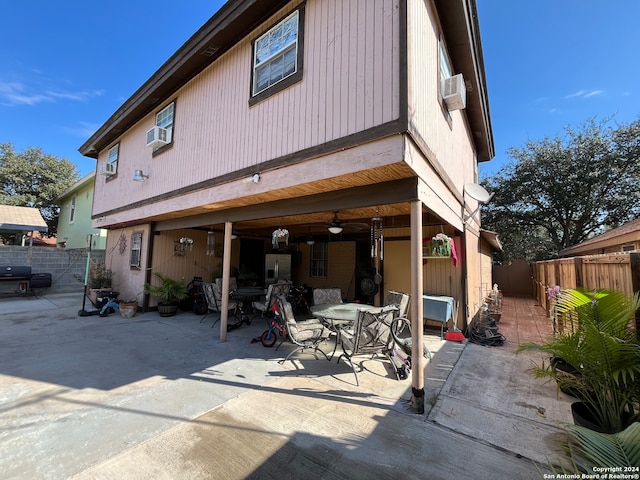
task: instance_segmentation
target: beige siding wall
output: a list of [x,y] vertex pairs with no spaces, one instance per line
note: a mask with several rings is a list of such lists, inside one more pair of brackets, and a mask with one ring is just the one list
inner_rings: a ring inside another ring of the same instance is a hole
[[[100,176],[97,182],[94,212],[105,211],[196,183],[352,134],[397,119],[399,115],[398,73],[399,57],[399,17],[398,0],[353,0],[333,1],[309,0],[306,4],[304,36],[304,76],[301,82],[252,107],[248,106],[251,72],[251,41],[276,23],[299,3],[295,1],[259,28],[161,105],[158,110],[171,100],[176,99],[174,147],[153,158],[151,148],[145,147],[145,132],[153,126],[155,113],[144,118],[121,138],[118,177],[107,183]],[[148,182],[138,184],[130,181],[135,169],[142,169],[151,176]],[[107,150],[100,153],[99,164],[106,161]]]
[[447,174],[455,183],[458,193],[462,193],[462,184],[474,181],[474,147],[463,110],[448,112],[441,104],[439,86],[440,79],[439,68],[439,26],[436,20],[437,16],[430,1],[408,2],[408,78],[409,128],[417,138],[421,139],[426,144],[428,160]]

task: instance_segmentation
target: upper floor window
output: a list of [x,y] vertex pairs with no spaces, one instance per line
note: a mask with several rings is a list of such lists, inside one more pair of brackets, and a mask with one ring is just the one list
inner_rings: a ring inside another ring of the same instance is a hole
[[146,132],[146,145],[152,147],[154,154],[164,150],[168,145],[172,144],[173,138],[174,119],[175,109],[175,102],[171,102],[171,103],[155,114],[155,126]]
[[446,79],[452,76],[452,70],[445,47],[442,39],[440,39],[439,44],[439,60],[440,82],[440,91],[444,93],[444,83]]
[[109,148],[107,156],[107,162],[99,166],[99,173],[105,176],[107,180],[114,176],[117,172],[117,167],[119,155],[119,143]]
[[75,218],[76,202],[76,196],[72,196],[70,204],[69,223],[74,223]]
[[[277,92],[300,80],[302,71],[302,42],[303,8],[292,13],[254,41],[252,75],[252,98],[258,96],[262,98]],[[258,95],[262,93],[267,95]]]
[[108,154],[108,161],[109,163],[113,163],[118,161],[119,151],[119,144],[115,145],[109,149]]

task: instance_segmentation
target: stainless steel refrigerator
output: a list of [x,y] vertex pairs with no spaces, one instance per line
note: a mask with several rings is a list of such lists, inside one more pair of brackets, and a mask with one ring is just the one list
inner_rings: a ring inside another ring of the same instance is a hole
[[287,254],[267,254],[265,257],[265,286],[284,280],[291,281],[291,255]]

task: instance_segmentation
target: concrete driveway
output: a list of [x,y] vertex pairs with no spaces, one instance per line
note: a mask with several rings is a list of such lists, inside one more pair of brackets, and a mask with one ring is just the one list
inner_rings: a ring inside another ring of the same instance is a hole
[[310,353],[301,355],[281,366],[278,362],[293,346],[286,342],[278,351],[250,341],[267,327],[261,318],[228,334],[228,341],[220,344],[218,328],[211,328],[213,315],[200,322],[201,317],[186,312],[165,319],[152,311],[126,320],[118,315],[81,317],[77,314],[82,305],[82,293],[51,295],[36,299],[0,299],[0,470],[6,479],[116,478],[123,479],[278,478],[384,479],[395,478],[542,478],[548,459],[560,461],[559,442],[563,437],[558,421],[570,421],[569,399],[556,399],[554,386],[542,385],[525,372],[531,359],[514,356],[512,350],[442,341],[437,334],[425,336],[434,358],[425,368],[427,413],[416,415],[409,410],[410,380],[398,381],[382,361],[364,361],[358,388],[349,366],[315,359]]

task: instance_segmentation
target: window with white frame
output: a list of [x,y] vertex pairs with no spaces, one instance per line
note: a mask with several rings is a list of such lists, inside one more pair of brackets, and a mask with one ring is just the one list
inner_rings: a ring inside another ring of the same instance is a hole
[[110,166],[106,167],[111,174],[115,174],[117,171],[117,167],[119,156],[119,143],[110,148],[108,151],[108,155],[107,162]]
[[310,276],[314,278],[326,278],[328,275],[328,242],[315,242],[311,247],[311,252]]
[[173,126],[174,110],[174,103],[172,102],[159,112],[156,115],[156,126],[158,126],[168,130],[172,130]]
[[289,15],[261,36],[254,42],[253,63],[253,76],[252,95],[255,96],[288,78],[292,78],[297,74],[301,73],[302,53],[302,37],[301,33],[302,15],[303,10],[301,9]]
[[76,196],[74,195],[71,199],[70,203],[69,222],[70,223],[74,223],[75,218],[76,202]]
[[[155,114],[155,126],[164,130],[160,132],[154,131],[162,142],[159,142],[153,145],[153,153],[159,153],[173,143],[173,132],[175,108],[175,101],[169,104],[161,110]],[[147,140],[149,143],[149,136],[151,132],[150,130],[147,134]]]
[[140,269],[141,263],[141,256],[142,238],[143,232],[135,232],[132,234],[131,241],[130,264],[130,269]]
[[440,90],[441,94],[445,91],[444,84],[446,79],[452,77],[452,69],[449,60],[447,52],[442,39],[439,39],[439,60],[440,82]]

